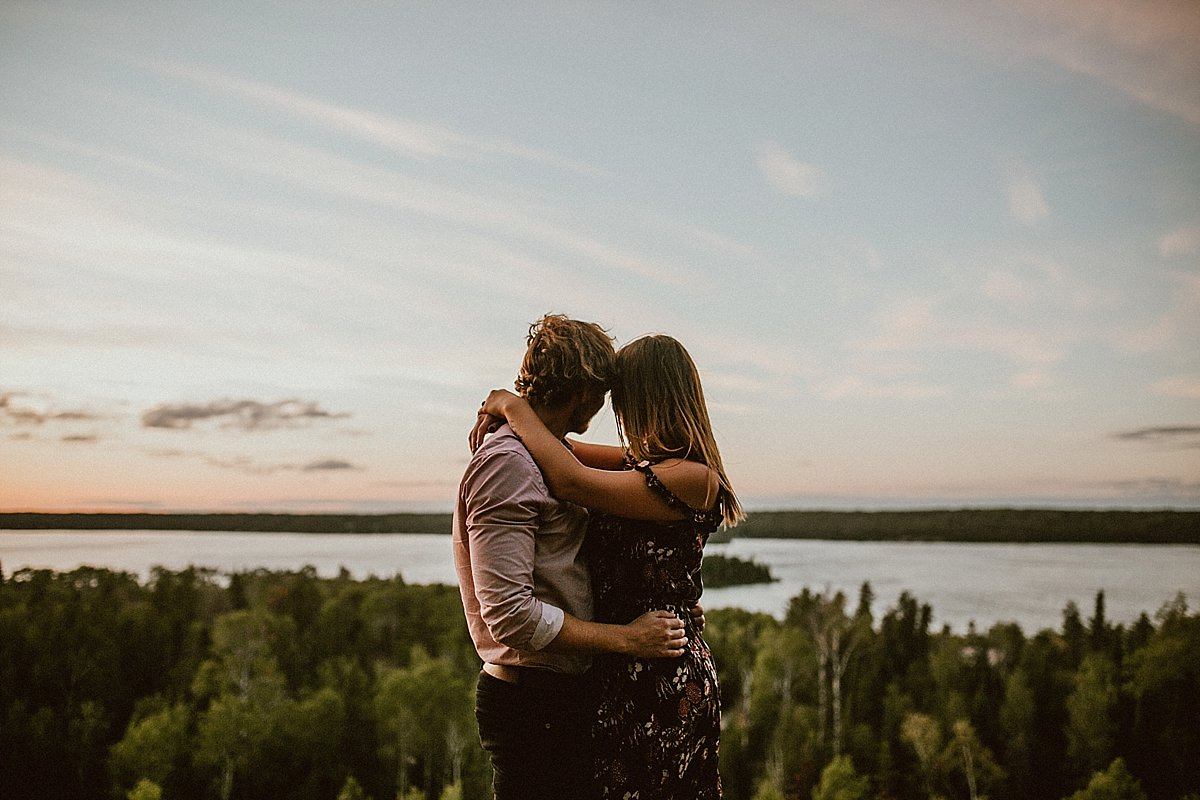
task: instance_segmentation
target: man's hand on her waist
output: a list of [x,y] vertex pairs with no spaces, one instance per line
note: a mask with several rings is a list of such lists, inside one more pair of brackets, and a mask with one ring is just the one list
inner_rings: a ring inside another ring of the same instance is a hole
[[686,650],[688,641],[684,628],[684,622],[672,612],[660,610],[645,613],[633,621],[623,626],[625,633],[625,654],[641,658],[665,658],[682,656]]

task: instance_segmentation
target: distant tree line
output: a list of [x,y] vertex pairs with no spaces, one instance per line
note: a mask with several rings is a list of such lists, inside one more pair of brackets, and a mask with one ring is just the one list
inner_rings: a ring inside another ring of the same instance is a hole
[[962,509],[958,510],[891,511],[794,511],[754,512],[733,531],[737,538],[785,538],[872,541],[901,541],[1094,543],[1200,544],[1200,511],[1047,510],[1025,509]]
[[[456,587],[407,585],[402,579],[319,578],[313,570],[219,574],[207,570],[155,571],[146,583],[127,573],[85,567],[66,573],[27,569],[0,576],[0,797],[106,799],[482,800],[490,796],[488,762],[478,743],[472,711],[479,662],[469,642]],[[1179,597],[1127,627],[1106,618],[1102,592],[1088,618],[1068,603],[1060,629],[1027,634],[1014,624],[998,624],[985,631],[931,630],[932,608],[906,593],[877,620],[872,616],[873,594],[867,583],[853,605],[841,594],[802,592],[782,619],[736,609],[710,610],[706,634],[720,670],[723,712],[722,771],[728,800],[977,800],[1200,800],[1200,620]]]
[[[873,541],[1028,542],[1200,544],[1200,511],[1041,510],[1031,509],[964,509],[907,511],[757,511],[735,529],[715,538],[786,538]],[[343,533],[450,533],[451,514],[263,514],[215,513],[211,514],[105,513],[92,514],[0,513],[0,529],[95,529]]]

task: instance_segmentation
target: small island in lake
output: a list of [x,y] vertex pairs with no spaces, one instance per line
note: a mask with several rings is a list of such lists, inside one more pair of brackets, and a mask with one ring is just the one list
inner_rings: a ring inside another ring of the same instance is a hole
[[768,566],[757,562],[719,554],[704,556],[702,567],[703,582],[706,588],[718,588],[731,586],[777,582],[778,578],[772,575]]

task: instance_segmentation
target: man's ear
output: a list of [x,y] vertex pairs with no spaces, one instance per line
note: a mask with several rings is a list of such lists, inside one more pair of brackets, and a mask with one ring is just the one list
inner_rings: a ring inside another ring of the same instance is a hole
[[590,387],[584,390],[583,398],[586,403],[590,404],[594,403],[602,406],[608,391],[603,388]]

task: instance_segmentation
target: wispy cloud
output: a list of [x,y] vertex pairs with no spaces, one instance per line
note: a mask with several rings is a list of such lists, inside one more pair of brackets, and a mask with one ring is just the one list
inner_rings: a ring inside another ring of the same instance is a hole
[[1080,480],[1056,474],[1031,474],[1000,481],[954,483],[921,487],[914,485],[907,492],[915,497],[924,494],[944,497],[942,502],[957,497],[990,497],[989,505],[1016,503],[1023,505],[1035,504],[1043,507],[1074,506],[1093,508],[1113,506],[1121,508],[1140,507],[1158,507],[1162,505],[1182,504],[1193,508],[1200,499],[1200,482],[1165,476],[1100,480]]
[[1113,438],[1124,441],[1133,441],[1167,445],[1173,447],[1192,449],[1200,448],[1200,426],[1194,425],[1181,425],[1179,426],[1163,426],[1149,427],[1114,433]]
[[99,441],[99,435],[89,434],[87,435],[69,435],[61,437],[61,441],[65,443],[94,443]]
[[705,229],[695,225],[675,220],[660,214],[648,213],[643,216],[648,227],[674,237],[681,245],[697,250],[716,251],[724,255],[744,260],[762,258],[758,248],[750,243],[738,240],[728,235]]
[[200,451],[173,449],[149,449],[144,451],[149,456],[166,459],[179,459],[203,462],[209,466],[248,474],[265,476],[285,472],[313,473],[328,472],[360,471],[365,468],[345,458],[322,458],[300,463],[266,461],[252,456],[225,456]]
[[317,402],[292,399],[268,403],[247,399],[243,400],[220,400],[202,404],[164,404],[151,408],[142,414],[142,427],[178,430],[191,428],[193,423],[216,419],[223,421],[222,427],[253,431],[269,430],[285,427],[292,427],[315,420],[326,420],[349,417],[350,413],[337,413],[324,410]]
[[998,269],[989,271],[984,281],[982,288],[983,294],[987,297],[1011,305],[1024,306],[1032,302],[1036,296],[1036,289],[1031,281],[1009,270]]
[[1039,54],[1067,68],[1100,80],[1146,104],[1200,125],[1200,48],[1195,47],[1200,38],[1200,7],[1192,0],[1155,0],[1130,3],[1116,2],[1097,3],[1086,0],[1046,3],[1035,0],[1022,0],[1016,4],[1030,24],[1047,26],[1045,32],[1028,40],[1028,46]]
[[1200,400],[1200,376],[1172,376],[1161,380],[1154,383],[1151,388],[1154,393],[1167,396],[1180,397]]
[[1169,232],[1161,237],[1158,244],[1159,254],[1164,258],[1170,258],[1184,256],[1191,256],[1200,253],[1200,227],[1185,227]]
[[269,475],[279,471],[279,465],[265,464],[258,460],[248,456],[225,457],[213,456],[206,456],[202,459],[211,466],[252,475]]
[[306,472],[331,471],[357,470],[361,468],[348,461],[336,459],[325,459],[307,463],[300,467],[300,470]]
[[1011,380],[1011,385],[1018,388],[1025,389],[1039,389],[1047,387],[1051,385],[1053,381],[1046,368],[1034,367],[1025,370],[1013,376]]
[[[515,239],[535,247],[549,247],[625,274],[670,287],[703,287],[705,278],[696,270],[671,260],[655,257],[580,229],[576,218],[564,216],[558,208],[530,203],[520,192],[502,191],[490,194],[412,177],[390,169],[384,169],[328,151],[297,144],[247,130],[236,130],[182,114],[175,122],[180,127],[203,128],[204,134],[196,136],[192,152],[248,175],[262,175],[314,194],[360,202],[390,210],[446,221],[507,240]],[[473,286],[478,275],[471,276]]]
[[457,478],[453,480],[399,480],[377,481],[372,484],[381,487],[406,489],[425,488],[443,488],[456,486],[458,482]]
[[953,351],[988,353],[1003,357],[1018,371],[1010,377],[1010,385],[1024,389],[1041,388],[1051,383],[1048,368],[1060,363],[1087,334],[1085,330],[1067,325],[1032,327],[979,316],[963,316],[947,312],[935,297],[918,297],[901,299],[882,308],[876,317],[873,334],[850,341],[849,346],[856,355],[869,357],[879,354],[898,354],[922,352]]
[[1010,382],[1016,388],[1042,388],[1054,382],[1050,370],[1087,342],[1117,343],[1127,350],[1165,348],[1183,340],[1193,308],[1200,309],[1200,281],[1192,281],[1183,273],[1168,277],[1177,290],[1170,294],[1168,309],[1158,317],[1140,308],[1136,314],[1129,313],[1129,301],[1116,279],[1088,271],[1041,251],[983,248],[939,258],[941,271],[947,276],[941,288],[923,293],[895,296],[882,302],[860,336],[848,344],[857,354],[953,351],[987,353],[1003,357],[1017,369]]
[[784,194],[801,197],[812,197],[822,192],[827,187],[827,179],[823,171],[815,165],[801,161],[793,156],[787,149],[774,142],[768,142],[758,146],[756,163],[760,171],[770,184]]
[[900,351],[916,347],[928,340],[937,323],[934,312],[936,305],[935,300],[930,297],[909,296],[892,302],[878,312],[876,320],[877,335],[860,340],[855,344],[868,351],[877,352]]
[[540,149],[505,141],[471,136],[437,124],[401,119],[362,109],[341,105],[281,87],[170,61],[140,59],[125,55],[117,55],[123,60],[141,65],[161,74],[210,88],[222,94],[287,113],[327,130],[372,144],[394,153],[415,158],[477,158],[484,155],[505,156],[589,175],[601,175],[605,172],[590,164]]
[[885,4],[860,4],[853,6],[879,24],[968,53],[1028,62],[1032,58],[1092,78],[1143,104],[1178,117],[1194,125],[1200,125],[1200,25],[1200,5],[1191,0],[1142,0],[1138,2],[1095,2],[1091,0],[1010,0],[1006,2],[953,2],[949,0],[900,0]]
[[827,401],[837,401],[847,399],[890,399],[908,401],[918,401],[945,396],[950,393],[947,387],[926,382],[910,380],[888,381],[854,375],[846,375],[819,382],[816,387],[817,394]]
[[1008,205],[1010,212],[1015,219],[1027,227],[1036,227],[1050,216],[1050,211],[1038,182],[1028,168],[1023,166],[1014,166],[1009,168],[1007,176]]
[[1175,271],[1168,276],[1173,286],[1167,306],[1162,312],[1148,322],[1126,325],[1113,332],[1110,337],[1116,346],[1126,351],[1136,353],[1163,351],[1200,340],[1200,275],[1179,271]]
[[176,181],[182,178],[180,173],[149,159],[110,149],[88,144],[63,136],[6,125],[0,125],[0,132],[34,143],[42,147],[76,156],[81,156],[91,161],[116,167],[124,171],[134,171],[160,178]]
[[1200,497],[1200,482],[1171,477],[1152,477],[1154,478],[1117,480],[1106,482],[1098,482],[1094,485],[1102,489],[1108,489],[1125,496],[1139,498],[1143,500],[1161,500],[1169,502],[1184,502],[1194,507]]
[[92,421],[102,419],[99,414],[89,411],[76,409],[70,410],[57,410],[17,392],[0,393],[0,417],[18,425],[32,425],[39,426],[51,422],[69,422]]

